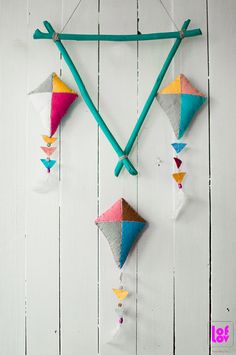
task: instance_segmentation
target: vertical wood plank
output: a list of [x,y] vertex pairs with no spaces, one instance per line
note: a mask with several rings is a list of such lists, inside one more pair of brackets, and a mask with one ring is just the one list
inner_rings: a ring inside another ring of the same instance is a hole
[[[234,102],[235,92],[234,71],[236,56],[236,45],[233,39],[236,28],[235,19],[236,3],[231,0],[225,2],[217,1],[208,1],[209,7],[209,39],[210,67],[210,91],[211,95],[210,116],[211,150],[212,208],[212,319],[214,321],[232,321],[235,326],[236,310],[235,291],[236,287],[235,274],[236,270],[235,257],[236,244],[235,243],[235,232],[236,228],[234,198],[236,191],[234,176],[234,163],[235,121],[235,106]],[[235,353],[236,347],[234,338],[234,345],[229,348],[221,348],[221,354]]]
[[[100,110],[115,136],[123,148],[126,143],[137,118],[137,62],[136,43],[111,43],[100,42],[100,77],[99,94]],[[100,354],[127,354],[131,355],[136,353],[136,339],[135,286],[135,266],[136,262],[135,253],[132,253],[126,262],[124,269],[124,285],[129,290],[130,294],[125,303],[127,312],[120,336],[114,341],[108,344],[113,330],[117,325],[117,317],[115,310],[117,301],[112,291],[112,287],[119,287],[119,272],[114,260],[109,245],[101,232],[99,236],[100,246],[99,271],[100,275]],[[117,162],[117,157],[107,140],[101,132],[100,137],[99,162],[99,189],[100,213],[105,211],[119,198],[123,197],[136,208],[137,202],[137,178],[123,171],[117,179],[114,175],[114,168]],[[118,2],[114,0],[100,0],[100,33],[136,33],[137,27],[136,20],[137,8],[135,0],[127,2]],[[136,148],[130,155],[132,161],[136,166]]]
[[[171,169],[170,151],[169,146],[171,142],[171,131],[167,118],[155,100],[147,118],[139,139],[139,151],[138,155],[139,163],[139,173],[138,194],[139,210],[145,213],[149,226],[139,243],[138,262],[138,305],[137,309],[138,325],[138,342],[137,353],[141,355],[148,354],[172,354],[173,328],[173,292],[172,288],[173,270],[173,263],[172,258],[173,254],[171,210],[172,206]],[[139,42],[139,85],[138,90],[139,110],[140,112],[172,45],[172,40],[151,42]],[[154,32],[171,31],[171,24],[160,3],[154,0],[148,3],[143,0],[139,0],[139,30],[143,33]],[[165,77],[162,87],[171,80],[171,67]],[[169,7],[171,3],[167,1],[165,5]],[[158,167],[158,159],[162,160]]]
[[[50,73],[62,69],[62,77],[72,87],[77,90],[71,74],[61,61],[55,45],[50,41],[34,41],[31,36],[35,28],[42,27],[42,21],[48,19],[59,30],[78,1],[60,2],[53,0],[49,3],[29,1],[29,22],[27,39],[27,2],[22,0],[10,2],[0,0],[0,41],[3,54],[0,58],[0,107],[2,119],[2,165],[5,171],[0,175],[1,193],[0,245],[1,249],[0,266],[0,350],[5,355],[23,355],[25,351],[35,355],[74,355],[81,351],[85,354],[149,354],[208,355],[209,282],[208,128],[211,133],[212,224],[212,321],[234,321],[236,316],[235,289],[235,257],[233,198],[235,190],[232,167],[227,158],[232,155],[234,138],[234,86],[232,72],[236,58],[234,42],[225,43],[225,33],[234,34],[235,1],[209,0],[210,87],[211,91],[210,122],[208,126],[206,106],[197,117],[185,139],[189,147],[182,155],[187,175],[184,185],[189,201],[183,213],[175,223],[171,220],[173,197],[176,190],[171,178],[173,153],[170,144],[174,139],[167,117],[155,102],[140,135],[138,144],[130,155],[132,161],[139,171],[139,178],[132,177],[124,170],[118,179],[112,174],[118,158],[101,132],[98,137],[96,125],[81,98],[77,102],[62,125],[61,138],[61,183],[56,185],[54,190],[46,194],[38,194],[32,189],[42,173],[40,144],[43,131],[38,114],[27,102],[26,93],[33,89]],[[150,89],[171,45],[170,41],[135,43],[65,43],[80,70],[94,102],[100,101],[100,111],[123,147],[124,147]],[[98,193],[100,214],[120,197],[126,198],[149,221],[149,226],[128,260],[124,272],[124,282],[130,292],[126,303],[127,313],[122,333],[116,342],[107,344],[117,320],[115,310],[116,300],[110,289],[119,285],[119,273],[105,237],[100,233],[98,250],[94,222],[97,212],[97,197]],[[96,33],[98,29],[98,5],[100,9],[100,32],[105,33],[135,33],[137,29],[137,13],[139,17],[139,29],[142,33],[171,30],[171,24],[157,0],[120,2],[113,0],[85,0],[64,32]],[[165,78],[162,87],[182,71],[203,93],[207,91],[206,1],[166,0],[165,4],[179,26],[187,17],[192,19],[191,27],[202,27],[203,37],[184,40],[175,59],[175,64]],[[24,334],[24,247],[25,231],[26,235],[26,334]],[[24,221],[25,188],[26,184],[27,206],[26,227]],[[235,352],[235,345],[220,353]]]
[[[187,204],[183,212],[174,224],[175,266],[175,353],[180,355],[191,354],[196,355],[201,354],[208,355],[208,331],[209,309],[208,303],[209,299],[209,225],[208,220],[209,216],[208,193],[208,130],[207,107],[205,106],[197,115],[189,130],[181,140],[188,143],[188,148],[182,153],[183,163],[183,170],[187,172],[187,176],[184,182],[184,190],[188,196]],[[191,19],[191,28],[200,27],[203,32],[202,36],[184,41],[175,59],[175,75],[182,73],[186,75],[193,84],[201,91],[207,94],[207,52],[206,41],[207,37],[206,22],[206,9],[204,0],[198,2],[181,0],[173,1],[175,22],[180,26],[187,17]],[[177,190],[175,182],[173,181],[175,194]]]
[[[88,355],[97,353],[98,342],[97,319],[97,250],[96,235],[94,223],[97,211],[97,125],[83,100],[80,96],[62,126],[61,148],[61,229],[61,314],[62,336],[62,354],[75,355],[81,352]],[[95,105],[97,101],[98,61],[98,42],[77,42],[67,41],[65,45],[81,75]],[[98,17],[97,0],[90,0],[82,2],[64,32],[77,33],[97,33],[98,24],[97,23]],[[65,81],[78,92],[76,84],[66,64],[62,61],[62,76]],[[77,1],[70,1],[70,3],[64,2],[63,7],[63,23],[65,22],[76,5]]]
[[1,144],[1,160],[0,189],[1,193],[0,206],[1,213],[0,222],[0,332],[0,348],[2,354],[10,355],[23,355],[24,351],[24,246],[25,234],[24,230],[25,206],[25,168],[25,147],[26,109],[26,98],[25,94],[26,88],[27,39],[26,2],[22,0],[17,2],[11,2],[0,0],[0,41],[1,45],[0,68],[0,80]]
[[[46,193],[38,193],[33,190],[38,178],[42,176],[44,168],[39,160],[42,156],[40,147],[43,143],[41,134],[44,134],[39,115],[30,104],[29,106],[28,139],[27,153],[28,151],[27,168],[27,172],[29,177],[28,186],[27,219],[27,339],[28,353],[38,355],[43,353],[46,355],[55,355],[59,354],[59,261],[59,205],[58,183],[54,189]],[[36,87],[49,75],[54,71],[59,73],[60,65],[60,58],[53,41],[37,41],[31,38],[36,27],[42,28],[42,24],[43,20],[48,19],[56,28],[60,28],[61,24],[61,4],[56,0],[50,1],[50,6],[45,2],[40,2],[32,0],[29,5],[30,21],[29,25],[28,54],[28,92]],[[58,165],[54,169],[58,169]]]

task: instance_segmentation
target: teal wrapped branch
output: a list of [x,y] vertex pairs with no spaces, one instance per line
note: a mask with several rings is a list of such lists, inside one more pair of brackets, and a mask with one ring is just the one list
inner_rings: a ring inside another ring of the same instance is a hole
[[[71,72],[83,98],[94,118],[116,152],[119,158],[119,161],[115,169],[115,175],[118,176],[123,166],[124,166],[131,175],[137,175],[137,171],[129,159],[128,156],[138,136],[140,130],[143,124],[151,106],[168,68],[182,40],[186,37],[192,37],[201,35],[201,30],[199,29],[187,30],[190,20],[186,20],[183,25],[180,31],[173,32],[141,34],[123,35],[87,34],[71,34],[57,33],[48,21],[44,21],[44,25],[48,33],[41,32],[38,28],[35,32],[33,36],[34,39],[48,39],[53,40]],[[141,41],[165,39],[171,39],[175,39],[175,41],[160,72],[148,97],[141,113],[137,121],[126,146],[123,151],[121,147],[111,132],[95,106],[86,88],[80,75],[68,53],[61,41],[62,40],[91,41]]]

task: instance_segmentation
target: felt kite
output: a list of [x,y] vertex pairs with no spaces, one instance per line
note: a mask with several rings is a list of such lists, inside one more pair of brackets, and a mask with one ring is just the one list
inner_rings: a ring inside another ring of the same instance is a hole
[[34,90],[29,94],[32,103],[35,108],[39,113],[45,133],[42,137],[47,146],[41,146],[42,151],[46,154],[46,159],[40,159],[49,174],[55,164],[56,160],[51,159],[51,157],[55,151],[57,147],[52,147],[52,143],[53,145],[57,139],[56,137],[53,137],[57,130],[59,126],[61,121],[65,115],[67,111],[71,105],[77,98],[78,94],[71,89],[58,77],[56,73],[52,73],[49,77]]
[[[103,233],[109,243],[115,262],[120,270],[122,269],[132,248],[137,241],[140,234],[143,230],[146,224],[146,222],[122,197],[109,209],[98,217],[95,222],[98,227]],[[113,291],[119,302],[117,306],[116,311],[119,317],[118,322],[118,329],[123,324],[124,318],[123,316],[124,312],[124,307],[122,302],[128,295],[128,291],[124,289],[122,282],[122,273],[121,271],[120,282],[120,288],[113,288]]]
[[178,155],[186,146],[187,144],[179,141],[182,138],[189,128],[194,117],[197,112],[206,101],[206,96],[196,89],[183,74],[180,74],[168,85],[157,94],[157,100],[167,115],[169,119],[175,135],[178,141],[172,144],[172,147],[176,154],[173,158],[177,171],[172,174],[173,179],[177,184],[179,191],[176,203],[174,217],[176,218],[180,212],[186,200],[186,197],[182,189],[183,188],[182,183],[187,173],[181,170],[182,162]]

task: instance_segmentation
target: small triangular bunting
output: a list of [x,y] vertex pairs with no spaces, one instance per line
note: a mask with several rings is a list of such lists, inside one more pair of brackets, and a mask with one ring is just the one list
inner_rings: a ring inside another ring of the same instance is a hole
[[42,135],[44,141],[48,144],[52,144],[58,139],[55,137],[50,137],[46,135]]
[[50,160],[44,159],[40,159],[41,161],[47,169],[50,169],[55,165],[56,161],[57,160]]
[[172,176],[176,182],[177,184],[181,184],[186,174],[185,172],[181,172],[177,173],[173,173]]
[[47,147],[41,146],[40,148],[44,151],[47,156],[50,156],[55,152],[56,148],[57,147]]
[[173,148],[176,152],[177,154],[181,152],[186,146],[188,144],[184,143],[173,143],[171,144]]
[[115,294],[120,301],[122,301],[127,297],[129,292],[128,291],[123,289],[118,289],[114,288],[112,289]]
[[181,166],[182,162],[182,160],[176,157],[173,158],[176,164],[177,168],[179,168]]

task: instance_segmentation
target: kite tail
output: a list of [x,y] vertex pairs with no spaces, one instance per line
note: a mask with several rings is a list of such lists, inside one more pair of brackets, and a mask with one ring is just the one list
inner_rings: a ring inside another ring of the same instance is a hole
[[56,151],[56,147],[51,146],[55,143],[55,142],[57,138],[45,135],[42,135],[43,139],[46,144],[46,146],[42,146],[40,147],[46,156],[46,158],[44,158],[40,159],[44,167],[46,168],[44,176],[40,178],[40,180],[37,184],[37,186],[33,189],[36,191],[41,193],[45,192],[45,193],[51,190],[57,186],[58,180],[58,179],[55,173],[52,173],[52,169],[55,165],[57,160],[51,159],[51,157],[54,153]]
[[173,219],[177,219],[187,200],[186,195],[183,190],[183,186],[182,184],[184,179],[186,175],[186,172],[181,171],[181,166],[183,162],[179,157],[178,154],[186,147],[186,143],[183,143],[177,142],[171,144],[176,153],[176,154],[173,158],[174,161],[176,166],[177,171],[175,171],[172,175],[172,176],[176,183],[178,187],[178,191],[176,195],[175,202],[173,217]]
[[58,176],[54,172],[48,173],[46,170],[43,175],[44,176],[40,176],[40,177],[36,183],[33,188],[34,191],[40,193],[46,193],[55,189],[58,187]]
[[176,196],[174,210],[173,215],[173,219],[177,219],[185,205],[186,205],[187,199],[186,193],[184,192],[182,188],[178,190]]

